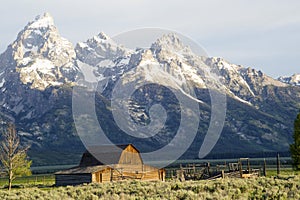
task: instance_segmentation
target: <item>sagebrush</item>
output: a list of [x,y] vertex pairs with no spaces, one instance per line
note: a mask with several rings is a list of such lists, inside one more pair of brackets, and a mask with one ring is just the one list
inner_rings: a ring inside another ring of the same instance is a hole
[[300,176],[293,176],[291,177],[274,177],[268,178],[262,177],[254,179],[223,179],[207,181],[208,180],[179,182],[180,181],[154,182],[146,182],[132,181],[98,184],[94,184],[75,186],[60,187],[40,188],[33,188],[15,189],[10,192],[4,190],[0,190],[0,199],[74,199],[82,200],[99,199],[182,199],[264,199],[300,199]]

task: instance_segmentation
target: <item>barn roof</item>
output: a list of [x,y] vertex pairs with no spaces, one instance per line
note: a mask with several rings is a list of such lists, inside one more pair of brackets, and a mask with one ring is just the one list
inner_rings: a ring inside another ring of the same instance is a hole
[[97,166],[93,166],[81,167],[74,167],[69,169],[56,172],[55,174],[61,175],[70,174],[87,174],[97,172],[111,167],[108,166],[100,165]]
[[119,145],[110,145],[92,146],[87,148],[87,150],[83,155],[79,165],[80,167],[91,166],[101,165],[116,164],[119,162],[122,153],[128,146],[132,146],[139,154],[139,151],[131,144],[123,144]]

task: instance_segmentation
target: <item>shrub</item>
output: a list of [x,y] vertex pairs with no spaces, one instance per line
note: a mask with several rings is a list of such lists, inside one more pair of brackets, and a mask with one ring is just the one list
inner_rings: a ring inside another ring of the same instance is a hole
[[172,181],[164,182],[143,182],[133,181],[98,184],[93,184],[77,186],[38,188],[32,187],[13,189],[10,193],[4,189],[0,189],[0,199],[6,200],[7,199],[43,199],[47,200],[56,199],[86,199],[90,200],[107,199],[127,199],[177,199],[300,199],[300,175],[287,178],[267,178],[263,177],[254,179],[222,179],[210,181],[206,180],[181,182]]

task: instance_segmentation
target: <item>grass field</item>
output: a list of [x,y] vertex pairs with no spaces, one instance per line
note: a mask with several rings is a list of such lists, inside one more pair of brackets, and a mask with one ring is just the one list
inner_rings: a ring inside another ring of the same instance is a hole
[[19,178],[15,180],[13,189],[9,192],[5,187],[7,183],[6,179],[0,178],[0,184],[2,189],[0,189],[0,199],[49,199],[76,199],[80,200],[101,199],[185,199],[247,199],[300,199],[300,175],[292,171],[282,171],[279,177],[271,175],[276,173],[275,170],[268,171],[268,177],[263,177],[247,179],[242,179],[238,178],[232,179],[227,178],[223,179],[179,182],[175,180],[171,180],[164,182],[149,182],[129,181],[110,183],[82,185],[78,186],[54,187],[54,175],[42,175]]
[[[291,168],[289,169],[281,169],[280,171],[280,175],[278,176],[289,176],[300,175],[300,173],[295,171],[294,172]],[[275,169],[271,169],[273,170],[267,170],[267,177],[272,177],[277,176],[277,170]]]
[[285,176],[283,177],[262,177],[254,179],[231,179],[225,178],[225,179],[180,182],[174,180],[165,182],[146,182],[132,181],[98,184],[93,184],[76,186],[58,187],[45,187],[47,188],[30,187],[14,189],[10,192],[4,189],[0,190],[0,199],[6,200],[7,199],[61,199],[76,199],[81,200],[112,199],[112,200],[125,199],[188,199],[192,200],[197,199],[209,199],[213,200],[226,199],[300,199],[300,176]]
[[[35,187],[46,187],[51,186],[55,184],[55,178],[53,174],[42,174],[38,175],[35,175],[23,177],[17,177],[13,182],[13,188]],[[0,188],[5,188],[6,186],[7,188],[8,182],[7,178],[3,177],[1,177],[0,180]]]

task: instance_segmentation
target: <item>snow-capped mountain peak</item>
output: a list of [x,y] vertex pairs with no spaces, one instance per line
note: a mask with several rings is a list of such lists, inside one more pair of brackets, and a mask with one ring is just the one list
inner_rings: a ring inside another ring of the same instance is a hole
[[103,32],[101,32],[96,36],[99,38],[104,40],[108,40],[111,38]]
[[193,55],[192,51],[189,46],[185,45],[177,35],[178,34],[172,33],[168,33],[170,34],[166,34],[161,37],[157,39],[157,41],[152,44],[151,49],[155,52],[159,52],[163,51],[168,52],[177,52],[175,53],[179,56]]
[[4,53],[5,57],[2,61],[9,60],[13,60],[15,63],[7,62],[1,66],[0,72],[10,71],[12,70],[17,72],[18,77],[23,84],[28,85],[33,89],[43,90],[50,86],[56,86],[68,82],[73,81],[74,77],[77,72],[77,68],[74,64],[76,57],[73,45],[69,41],[62,37],[60,35],[54,24],[53,19],[50,14],[47,13],[37,16],[34,21],[28,23],[18,35],[16,40],[12,43]]
[[125,57],[128,53],[129,50],[118,44],[114,41],[108,36],[105,33],[101,32],[99,34],[89,39],[85,42],[79,42],[76,46],[75,50],[77,54],[77,58],[82,62],[84,62],[92,66],[95,66],[103,61],[108,60],[113,61],[118,58],[121,57]]
[[170,34],[166,34],[161,37],[162,38],[157,39],[157,42],[163,43],[168,45],[172,45],[180,47],[184,47],[183,43],[182,43],[177,34],[173,33],[168,33]]
[[43,15],[39,15],[35,18],[36,19],[28,24],[28,28],[34,29],[41,28],[45,28],[49,27],[54,26],[54,21],[52,16],[48,13],[44,13]]
[[[174,88],[180,88],[184,91],[189,91],[191,86],[199,88],[215,87],[220,87],[224,89],[228,95],[244,103],[251,105],[262,93],[262,87],[271,85],[283,87],[287,85],[269,77],[260,71],[233,64],[222,58],[215,57],[209,58],[199,56],[192,51],[189,46],[185,45],[175,33],[164,35],[156,40],[149,49],[126,50],[117,44],[104,33],[101,33],[83,43],[79,43],[76,48],[77,56],[81,62],[86,63],[85,68],[89,65],[90,70],[101,80],[103,76],[114,81],[129,69],[136,69],[134,77],[138,80],[143,77],[147,80],[156,80],[156,82],[165,81],[156,74],[163,73],[168,74],[174,79],[167,84]],[[212,77],[212,71],[219,71],[219,77]],[[152,69],[156,73],[151,73]],[[218,85],[220,81],[221,85]]]

